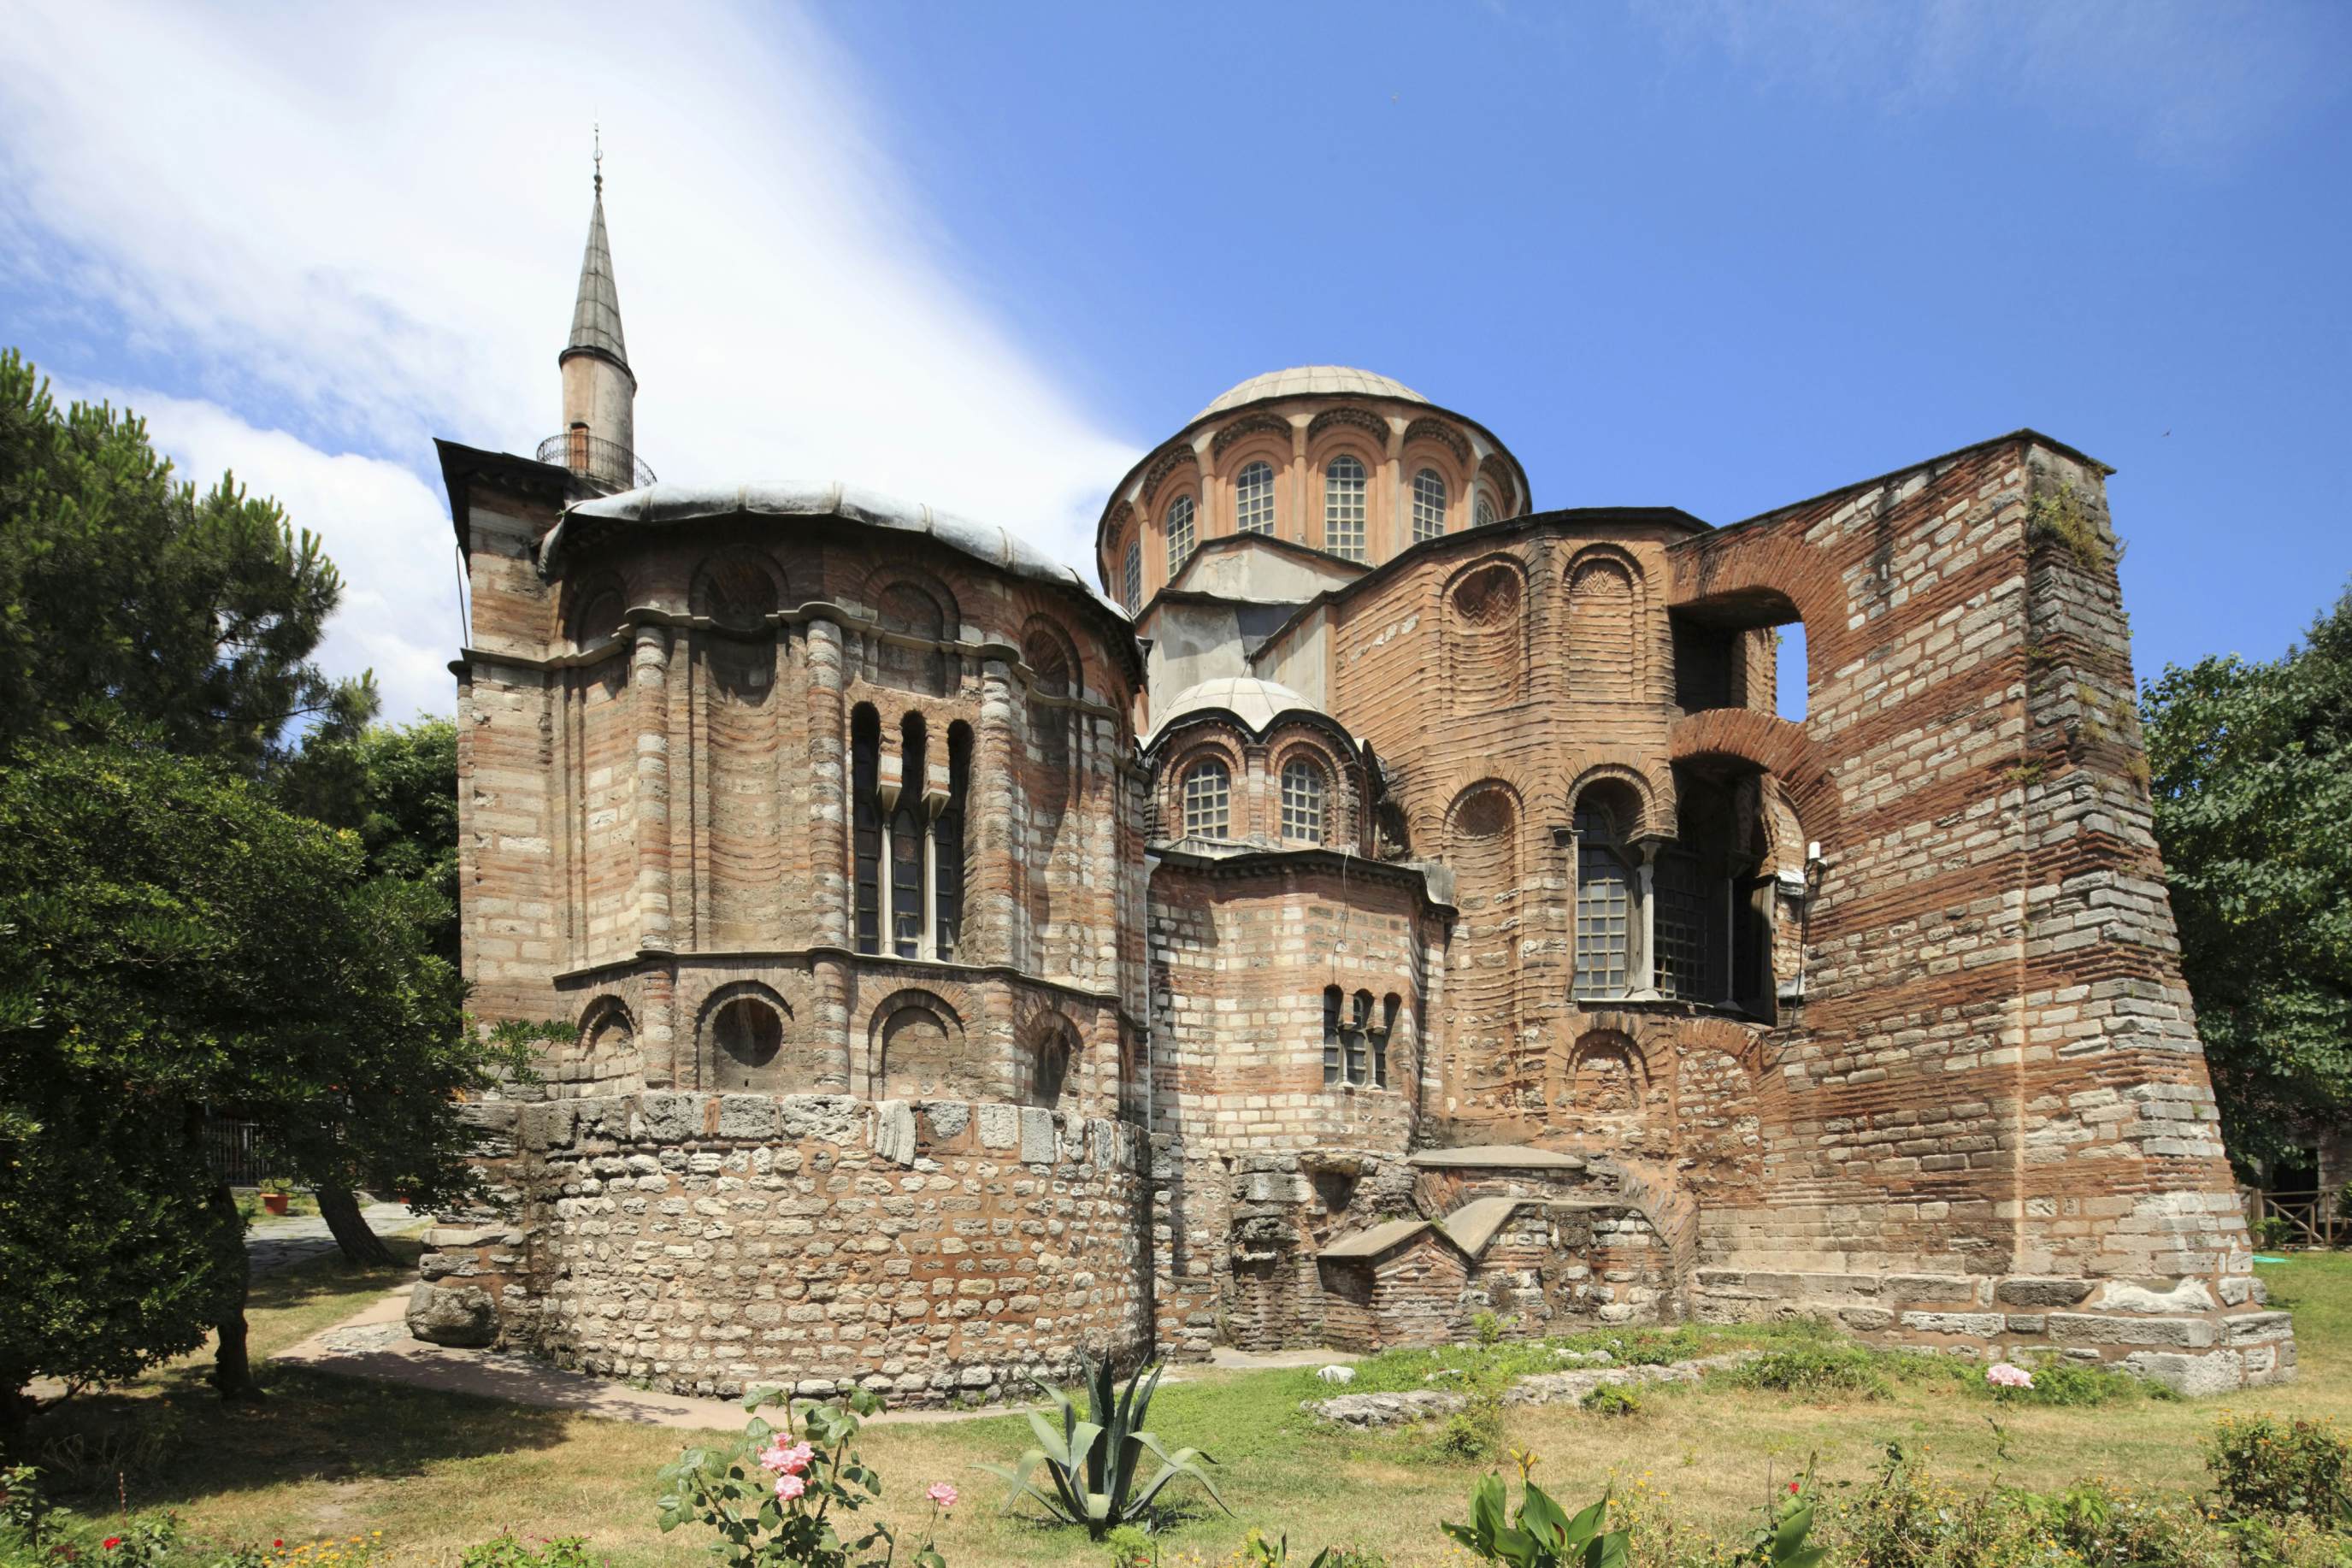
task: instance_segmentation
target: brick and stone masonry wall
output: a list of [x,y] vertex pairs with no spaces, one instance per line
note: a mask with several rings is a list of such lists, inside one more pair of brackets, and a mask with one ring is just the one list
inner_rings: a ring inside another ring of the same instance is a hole
[[1020,1392],[1029,1372],[1059,1376],[1082,1351],[1132,1360],[1150,1350],[1154,1286],[1144,1217],[1150,1209],[1149,1140],[1131,1124],[1000,1104],[651,1092],[492,1108],[506,1142],[492,1169],[521,1200],[504,1226],[435,1231],[414,1311],[451,1325],[473,1316],[480,1333],[565,1364],[682,1393],[730,1395],[755,1383],[785,1383],[810,1393],[862,1385],[909,1405]]

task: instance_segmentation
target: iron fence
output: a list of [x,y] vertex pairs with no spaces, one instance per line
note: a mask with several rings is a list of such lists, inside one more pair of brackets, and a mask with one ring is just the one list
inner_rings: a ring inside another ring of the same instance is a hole
[[656,481],[653,471],[626,447],[589,434],[584,428],[574,428],[546,438],[537,447],[538,461],[565,468],[579,477],[619,489],[648,487]]

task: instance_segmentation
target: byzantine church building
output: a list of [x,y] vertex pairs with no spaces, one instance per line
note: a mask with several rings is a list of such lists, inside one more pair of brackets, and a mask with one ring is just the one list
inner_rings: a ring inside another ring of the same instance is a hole
[[[475,1109],[504,1207],[434,1229],[409,1321],[423,1338],[512,1347],[682,1392],[868,1386],[908,1405],[993,1394],[1092,1352],[1192,1358],[1215,1346],[1381,1348],[1462,1338],[1483,1312],[1529,1337],[1601,1324],[1824,1316],[1864,1339],[1986,1357],[2110,1362],[2192,1393],[2291,1377],[2293,1330],[2253,1279],[2153,840],[2102,465],[2046,436],[2021,430],[1718,529],[1670,506],[1546,510],[1497,434],[1381,374],[1316,365],[1255,377],[1219,395],[1108,487],[1087,576],[995,526],[835,482],[660,483],[643,462],[600,182],[561,380],[562,426],[530,458],[439,443],[472,608],[458,674],[464,959],[481,1017],[562,1021],[536,1078]],[[1802,625],[1807,718],[1776,716],[1780,627]]]

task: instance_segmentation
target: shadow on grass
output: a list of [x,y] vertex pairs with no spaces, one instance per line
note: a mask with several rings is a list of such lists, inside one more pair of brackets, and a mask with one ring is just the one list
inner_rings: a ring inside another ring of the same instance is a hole
[[[133,1509],[177,1506],[204,1498],[299,1482],[390,1479],[417,1475],[437,1463],[557,1445],[574,1415],[462,1394],[367,1382],[258,1359],[256,1376],[265,1397],[253,1405],[226,1405],[212,1388],[209,1347],[118,1389],[86,1394],[37,1417],[29,1437],[53,1493],[63,1501],[112,1503],[119,1483]],[[393,1268],[357,1268],[332,1256],[266,1275],[253,1281],[247,1313],[255,1351],[262,1359],[344,1319],[414,1276],[415,1240],[393,1237],[388,1243],[401,1264]]]

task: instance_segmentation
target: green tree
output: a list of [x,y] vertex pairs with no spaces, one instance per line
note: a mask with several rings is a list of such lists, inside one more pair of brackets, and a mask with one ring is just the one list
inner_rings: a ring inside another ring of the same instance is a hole
[[221,764],[119,735],[85,746],[21,745],[0,778],[0,1253],[11,1287],[0,1295],[0,1432],[28,1407],[23,1391],[35,1377],[100,1382],[189,1348],[208,1323],[220,1330],[223,1392],[244,1392],[242,1225],[206,1168],[200,1131],[207,1109],[251,1117],[272,1152],[314,1182],[348,1185],[374,1172],[427,1205],[469,1201],[479,1194],[461,1098],[489,1085],[513,1054],[467,1027],[458,975],[425,944],[439,899],[420,884],[368,873],[361,838],[287,811]]
[[0,742],[60,738],[91,702],[105,704],[152,728],[173,751],[215,756],[251,774],[279,760],[300,725],[349,731],[373,713],[376,698],[369,678],[335,681],[310,661],[341,582],[313,534],[293,531],[276,501],[250,498],[230,475],[205,492],[174,479],[171,464],[152,449],[142,421],[100,404],[59,408],[34,368],[12,350],[0,353]]
[[2242,1163],[2266,1163],[2305,1142],[2313,1126],[2352,1116],[2352,594],[2348,594],[2280,659],[2259,663],[2223,655],[2166,669],[2141,695],[2157,829],[2182,943],[2182,956],[2231,1152]]
[[371,725],[355,735],[314,737],[285,768],[279,795],[289,807],[359,835],[368,871],[430,889],[441,901],[428,935],[434,951],[453,964],[458,963],[457,758],[456,726],[446,718],[425,717],[406,725]]

